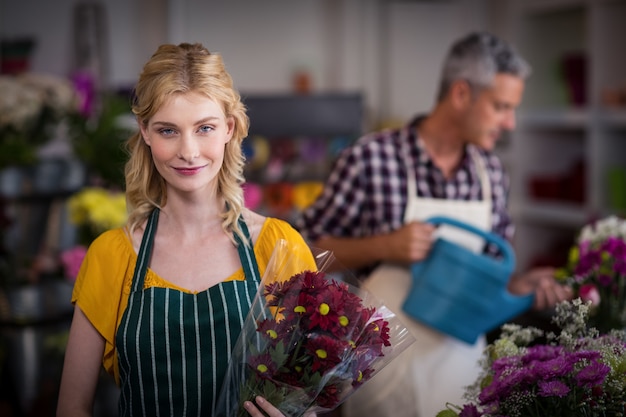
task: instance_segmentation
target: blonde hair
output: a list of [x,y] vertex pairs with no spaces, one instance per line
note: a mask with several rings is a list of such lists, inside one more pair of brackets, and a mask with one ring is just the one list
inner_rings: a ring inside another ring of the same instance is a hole
[[[238,224],[244,205],[242,185],[244,181],[243,172],[245,160],[241,145],[242,141],[248,134],[249,120],[239,94],[234,88],[231,76],[226,70],[221,55],[209,52],[202,44],[182,43],[178,45],[169,44],[161,45],[144,66],[134,91],[135,95],[132,110],[139,123],[146,127],[150,119],[169,98],[176,94],[194,92],[203,94],[220,105],[226,117],[234,120],[234,130],[232,138],[226,145],[223,164],[218,174],[217,194],[225,200],[225,207],[222,216],[222,227],[231,237],[233,232],[247,242]],[[129,215],[127,227],[131,233],[145,221],[154,208],[164,206],[167,200],[165,181],[158,172],[152,160],[150,149],[142,139],[141,132],[137,132],[128,139],[126,146],[130,156],[125,166],[126,196]]]

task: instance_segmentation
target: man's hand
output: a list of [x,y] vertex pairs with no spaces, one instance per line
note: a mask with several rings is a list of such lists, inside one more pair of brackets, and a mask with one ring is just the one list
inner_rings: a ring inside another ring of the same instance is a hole
[[558,303],[565,300],[571,299],[573,295],[572,289],[557,282],[555,278],[555,268],[550,267],[534,268],[521,275],[515,276],[509,281],[509,289],[512,293],[520,295],[535,293],[535,299],[533,307],[537,310],[541,310],[553,307]]
[[384,260],[387,261],[401,263],[411,263],[423,260],[428,254],[432,246],[433,240],[433,233],[437,228],[431,223],[411,222],[385,236],[386,243],[383,248],[384,252]]

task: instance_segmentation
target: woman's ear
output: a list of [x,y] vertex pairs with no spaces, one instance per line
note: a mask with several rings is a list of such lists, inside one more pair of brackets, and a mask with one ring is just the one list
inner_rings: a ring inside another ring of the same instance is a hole
[[143,123],[140,122],[138,123],[139,127],[141,136],[143,140],[146,144],[148,146],[150,146],[150,141],[147,128]]
[[227,134],[227,138],[226,142],[229,142],[232,138],[234,133],[235,127],[235,121],[234,117],[230,116],[226,118]]

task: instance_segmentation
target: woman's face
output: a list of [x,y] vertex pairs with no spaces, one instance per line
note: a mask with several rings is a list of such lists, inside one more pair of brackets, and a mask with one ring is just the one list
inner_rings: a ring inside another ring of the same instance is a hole
[[234,122],[232,118],[227,118],[219,104],[196,91],[172,96],[153,116],[146,126],[141,126],[141,131],[144,141],[151,149],[152,158],[158,171],[169,186],[182,192],[192,192],[209,189],[215,191],[217,187],[217,175],[222,166],[226,144],[232,137],[234,129]]

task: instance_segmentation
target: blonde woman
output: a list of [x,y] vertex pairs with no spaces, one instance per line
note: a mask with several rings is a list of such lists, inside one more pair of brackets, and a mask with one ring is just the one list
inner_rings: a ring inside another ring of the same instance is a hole
[[[125,169],[127,204],[130,219],[125,227],[106,232],[93,242],[81,267],[72,298],[75,308],[66,354],[57,410],[59,416],[91,416],[101,365],[113,376],[120,387],[119,415],[170,416],[213,415],[230,354],[276,242],[281,239],[304,245],[302,237],[287,222],[265,217],[244,208],[242,187],[244,159],[240,145],[248,132],[248,116],[221,58],[201,45],[162,45],[145,65],[136,86],[132,108],[140,129],[127,142],[130,156]],[[262,398],[246,403],[246,409],[252,416],[283,416],[278,410]],[[314,269],[314,260],[308,249],[304,255]]]

